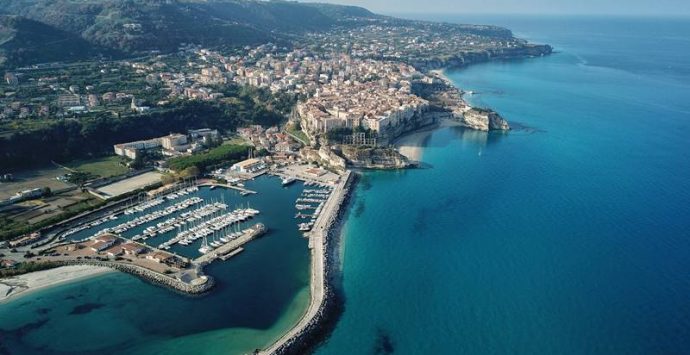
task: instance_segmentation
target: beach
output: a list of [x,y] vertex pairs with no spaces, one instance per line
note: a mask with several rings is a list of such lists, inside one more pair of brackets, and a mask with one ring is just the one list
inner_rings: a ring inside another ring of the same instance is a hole
[[398,148],[398,152],[413,161],[418,161],[421,159],[425,142],[430,136],[433,131],[442,128],[456,126],[463,126],[460,122],[449,119],[445,119],[438,123],[420,130],[413,131],[398,138],[392,144]]
[[95,276],[110,272],[115,272],[114,270],[104,267],[91,266],[85,265],[77,265],[73,266],[67,266],[20,275],[8,278],[0,279],[0,303],[4,302],[30,292],[64,283]]

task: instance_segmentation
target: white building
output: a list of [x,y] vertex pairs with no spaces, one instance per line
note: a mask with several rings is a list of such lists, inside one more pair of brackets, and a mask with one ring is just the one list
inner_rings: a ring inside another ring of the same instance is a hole
[[231,170],[234,171],[244,173],[250,173],[258,171],[265,168],[265,164],[260,160],[255,158],[251,158],[237,163],[231,166]]

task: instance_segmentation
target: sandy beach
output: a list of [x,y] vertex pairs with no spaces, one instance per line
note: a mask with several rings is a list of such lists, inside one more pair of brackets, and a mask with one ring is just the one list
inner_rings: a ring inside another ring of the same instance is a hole
[[440,122],[432,126],[406,134],[400,137],[393,142],[393,145],[398,148],[399,153],[411,160],[415,161],[419,161],[422,156],[425,141],[431,134],[435,130],[441,128],[455,126],[462,126],[462,124],[456,121],[448,119],[445,119]]
[[77,265],[73,266],[67,266],[25,274],[9,278],[0,279],[0,303],[13,299],[21,295],[29,292],[88,277],[91,277],[102,274],[116,271],[105,267],[101,267],[84,265]]
[[449,85],[453,87],[456,87],[452,80],[446,75],[446,73],[445,69],[439,69],[435,70],[431,70],[429,71],[430,73],[435,74]]

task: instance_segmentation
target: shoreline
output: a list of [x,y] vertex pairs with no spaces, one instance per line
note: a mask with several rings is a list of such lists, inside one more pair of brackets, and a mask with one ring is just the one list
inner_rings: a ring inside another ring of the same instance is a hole
[[109,273],[116,272],[115,270],[105,267],[86,265],[71,265],[67,266],[62,266],[51,269],[43,270],[15,276],[7,278],[0,279],[0,304],[8,303],[19,299],[33,292],[59,285],[66,284],[86,279],[103,275]]
[[398,152],[413,161],[420,161],[422,157],[426,139],[436,130],[451,127],[465,127],[459,122],[448,118],[444,118],[439,122],[421,129],[404,134],[394,140],[391,144],[397,148]]
[[429,73],[435,74],[437,76],[442,80],[450,84],[452,84],[452,82],[446,74],[446,70],[448,69],[443,68],[445,69],[434,69],[429,71]]

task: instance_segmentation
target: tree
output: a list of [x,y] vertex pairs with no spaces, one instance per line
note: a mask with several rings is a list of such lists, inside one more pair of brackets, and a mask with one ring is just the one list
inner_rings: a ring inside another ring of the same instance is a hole
[[183,170],[181,174],[179,175],[183,178],[195,177],[200,175],[200,170],[197,166],[193,165]]
[[134,160],[129,164],[130,168],[135,169],[142,169],[145,165],[145,155],[143,152],[139,152],[136,156]]

